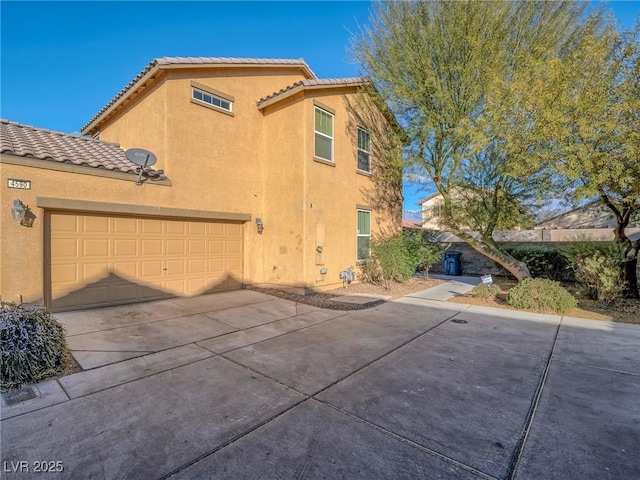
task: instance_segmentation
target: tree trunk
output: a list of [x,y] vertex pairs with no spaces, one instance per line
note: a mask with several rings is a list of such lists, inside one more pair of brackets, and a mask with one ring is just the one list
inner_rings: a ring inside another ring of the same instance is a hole
[[640,240],[632,242],[627,238],[625,230],[629,223],[633,210],[633,206],[631,202],[622,202],[622,211],[619,210],[611,201],[604,191],[601,190],[600,195],[603,202],[613,213],[616,219],[616,226],[614,230],[614,241],[624,246],[624,260],[621,265],[621,274],[624,284],[624,296],[627,298],[640,298],[640,293],[638,288],[637,271],[637,259],[640,248]]
[[480,240],[463,231],[453,231],[452,233],[460,238],[470,245],[475,250],[499,264],[515,277],[520,282],[529,277],[532,277],[526,264],[517,260],[499,248],[493,239],[484,238]]
[[638,288],[637,271],[637,261],[638,253],[640,250],[640,239],[630,243],[630,248],[625,252],[624,271],[623,279],[625,286],[624,294],[626,298],[631,298],[640,299],[640,293]]

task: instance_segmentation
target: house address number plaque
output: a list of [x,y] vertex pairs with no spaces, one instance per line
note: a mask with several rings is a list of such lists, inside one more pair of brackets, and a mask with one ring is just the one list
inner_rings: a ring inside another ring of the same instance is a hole
[[8,188],[23,189],[31,190],[31,181],[29,180],[16,179],[8,178],[7,180],[7,184]]

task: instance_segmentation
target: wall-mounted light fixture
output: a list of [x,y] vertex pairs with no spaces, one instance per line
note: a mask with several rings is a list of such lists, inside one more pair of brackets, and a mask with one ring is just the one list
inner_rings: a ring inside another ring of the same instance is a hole
[[11,208],[12,216],[14,221],[22,223],[25,217],[28,207],[23,204],[19,199],[15,199],[13,203],[13,207]]
[[255,220],[258,234],[262,234],[264,229],[264,225],[262,219],[260,218],[256,218]]

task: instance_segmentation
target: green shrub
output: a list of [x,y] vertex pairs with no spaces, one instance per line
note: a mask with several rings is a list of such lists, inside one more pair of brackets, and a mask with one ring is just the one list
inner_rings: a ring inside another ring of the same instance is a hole
[[385,280],[392,280],[401,282],[409,278],[415,273],[416,267],[415,259],[413,258],[405,241],[403,235],[396,235],[380,240],[374,240],[372,243],[372,259],[377,262]]
[[615,260],[605,256],[601,253],[597,252],[592,256],[588,257],[578,257],[575,264],[576,276],[580,284],[589,298],[600,300],[607,304],[622,294],[624,289],[624,283],[621,277],[621,273],[619,263]]
[[559,313],[566,313],[576,307],[577,303],[575,299],[567,290],[563,288],[559,282],[541,278],[529,278],[509,290],[507,301],[511,306],[521,309],[531,309],[541,311],[551,311]]
[[416,265],[414,270],[420,270],[427,276],[430,268],[442,258],[443,252],[442,245],[427,238],[420,232],[409,232],[404,234],[403,239],[412,261]]
[[366,282],[381,284],[388,289],[388,281],[402,282],[413,276],[419,266],[426,270],[434,263],[439,260],[442,254],[440,248],[436,244],[425,239],[420,234],[400,234],[380,239],[374,239],[371,243],[371,258],[361,264],[361,279]]
[[501,290],[499,286],[495,284],[487,285],[481,283],[477,285],[472,289],[470,293],[473,297],[482,299],[493,298],[500,294]]
[[559,281],[573,280],[571,265],[570,261],[562,251],[537,245],[508,247],[503,249],[517,260],[524,262],[527,266],[532,276],[538,278],[546,278]]
[[622,279],[622,264],[624,260],[624,247],[615,242],[575,242],[562,249],[563,253],[570,262],[575,272],[576,279],[587,297],[593,299],[597,299],[607,303],[620,296],[624,289],[624,283]]
[[66,347],[64,329],[47,310],[39,306],[19,305],[12,303],[0,302],[0,323],[1,331],[0,335],[1,355],[2,360],[0,368],[2,389],[18,387],[22,384],[36,382],[46,377],[61,373],[64,367],[64,362]]

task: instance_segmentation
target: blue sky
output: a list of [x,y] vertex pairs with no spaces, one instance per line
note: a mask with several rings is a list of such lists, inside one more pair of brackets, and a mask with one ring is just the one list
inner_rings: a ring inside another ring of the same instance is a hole
[[[1,0],[0,5],[1,34],[0,117],[21,123],[74,134],[153,58],[167,56],[194,56],[304,58],[313,71],[321,78],[358,76],[358,67],[348,55],[350,39],[369,18],[369,1],[279,2],[202,1],[192,2],[133,2],[111,1],[87,2],[79,1],[57,2],[13,1]],[[630,27],[640,11],[640,1],[608,2],[610,9],[622,25]],[[406,183],[404,210],[418,210],[417,202],[426,192]]]

